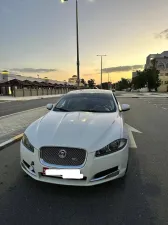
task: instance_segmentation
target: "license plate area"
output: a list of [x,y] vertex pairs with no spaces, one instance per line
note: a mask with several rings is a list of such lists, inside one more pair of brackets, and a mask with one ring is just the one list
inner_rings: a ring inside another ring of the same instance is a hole
[[76,180],[82,179],[84,178],[83,174],[81,174],[79,169],[63,169],[47,168],[43,168],[43,175],[51,177],[57,177],[61,178],[60,177],[64,179],[78,179]]

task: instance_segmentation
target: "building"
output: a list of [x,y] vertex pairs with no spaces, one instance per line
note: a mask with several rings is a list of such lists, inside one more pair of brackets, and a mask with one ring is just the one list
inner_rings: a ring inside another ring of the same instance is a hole
[[9,80],[8,79],[9,72],[5,70],[1,72],[0,75],[0,82],[4,82]]
[[77,84],[77,77],[78,76],[74,75],[72,77],[68,79],[69,84],[70,83]]
[[165,51],[160,54],[151,54],[148,56],[147,56],[146,60],[145,69],[151,68],[150,67],[153,65],[152,62],[155,58],[155,65],[156,69],[160,71],[159,77],[161,81],[161,85],[158,89],[159,92],[167,92],[168,90],[168,51]]
[[157,63],[158,69],[163,69],[167,67],[168,69],[168,63],[167,65],[168,61],[168,51],[165,51],[160,54],[156,53],[158,54],[150,54],[148,57],[147,55],[145,67],[146,69],[151,67],[152,65],[152,61],[153,59],[157,59]]
[[145,69],[150,68],[152,65],[151,61],[155,58],[157,57],[157,58],[161,57],[161,54],[157,54],[159,53],[155,54],[151,54],[147,56],[146,60]]
[[[77,77],[78,76],[74,75],[72,77],[68,79],[68,82],[76,86],[77,86]],[[79,86],[82,87],[84,86],[84,84],[80,82]]]
[[22,81],[26,80],[30,81],[34,82],[32,81],[43,82],[53,83],[62,84],[68,84],[72,85],[74,83],[72,82],[60,81],[48,79],[47,77],[43,78],[39,78],[27,76],[24,76],[16,74],[11,73],[5,70],[6,71],[2,71],[0,74],[0,83],[7,81],[13,80],[16,79]]
[[[38,88],[36,87],[43,88],[45,85],[45,87],[51,89],[49,88],[66,87],[64,88],[69,87],[76,86],[72,83],[71,83],[64,81],[60,81],[48,79],[47,77],[43,78],[30,77],[14,74],[9,72],[5,70],[0,73],[0,95],[10,95],[14,93],[14,89],[19,89],[19,88],[23,89],[29,87],[33,87]],[[14,85],[15,84],[17,85]]]

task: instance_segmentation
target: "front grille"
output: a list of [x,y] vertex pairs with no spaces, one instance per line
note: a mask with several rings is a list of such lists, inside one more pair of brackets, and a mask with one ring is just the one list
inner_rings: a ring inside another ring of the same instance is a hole
[[52,164],[60,166],[80,166],[84,163],[86,156],[86,151],[83,149],[74,148],[54,147],[42,147],[40,150],[40,157],[45,163]]

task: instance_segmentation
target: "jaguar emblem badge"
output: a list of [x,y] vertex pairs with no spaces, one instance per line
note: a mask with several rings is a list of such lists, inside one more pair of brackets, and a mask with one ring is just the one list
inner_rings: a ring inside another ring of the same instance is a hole
[[66,150],[62,149],[58,152],[58,154],[59,158],[64,159],[65,158],[67,154]]

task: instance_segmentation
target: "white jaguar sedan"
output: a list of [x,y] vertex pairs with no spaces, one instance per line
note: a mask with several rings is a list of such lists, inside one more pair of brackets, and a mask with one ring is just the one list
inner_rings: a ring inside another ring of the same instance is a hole
[[129,147],[127,131],[125,128],[122,112],[130,109],[130,106],[126,104],[120,105],[112,92],[98,89],[80,90],[70,92],[62,97],[55,105],[51,104],[47,104],[47,109],[50,110],[47,114],[31,124],[26,130],[21,141],[20,149],[21,159],[21,167],[28,175],[37,180],[50,183],[66,185],[87,186],[96,185],[125,176],[127,171],[129,155]]

